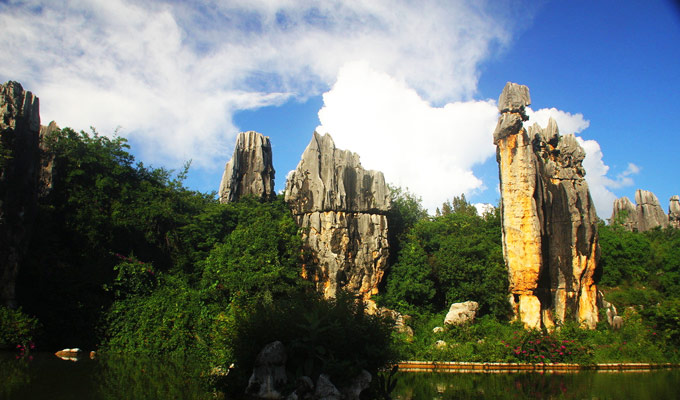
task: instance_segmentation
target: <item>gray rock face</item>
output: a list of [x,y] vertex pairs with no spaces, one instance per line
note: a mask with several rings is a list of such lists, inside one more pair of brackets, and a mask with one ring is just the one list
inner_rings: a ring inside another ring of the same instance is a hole
[[315,132],[296,169],[289,175],[285,192],[285,198],[304,233],[305,262],[302,275],[316,283],[317,289],[327,297],[335,297],[337,290],[342,288],[368,299],[375,293],[386,268],[389,254],[387,217],[383,214],[390,208],[389,192],[382,173],[366,170],[361,166],[358,155],[349,151],[336,149],[332,138],[327,134],[322,136]]
[[[663,228],[675,224],[670,220],[674,217],[676,222],[678,217],[677,210],[675,216],[670,215],[674,207],[680,208],[680,204],[678,204],[677,196],[673,196],[670,201],[669,208],[669,215],[666,215],[661,206],[657,197],[652,193],[648,191],[638,189],[635,196],[636,206],[627,197],[623,197],[615,200],[611,219],[609,223],[619,223],[629,230],[643,232],[659,226]],[[672,200],[675,198],[675,206]]]
[[531,102],[528,88],[508,82],[499,99],[499,109],[502,113],[494,133],[501,186],[501,204],[504,256],[509,273],[511,301],[515,315],[530,328],[550,327],[559,322],[573,319],[593,329],[598,319],[596,300],[597,290],[593,279],[599,256],[596,212],[589,193],[582,164],[585,154],[573,135],[560,136],[556,122],[551,119],[545,129],[536,124],[526,129],[522,121],[528,120],[524,109]]
[[637,230],[637,213],[635,205],[625,196],[614,200],[612,215],[609,223],[619,223],[630,231]]
[[656,195],[648,191],[638,189],[635,195],[638,225],[638,231],[646,231],[654,228],[658,226],[664,227],[668,227],[668,217],[663,210]]
[[474,321],[479,306],[478,302],[470,301],[459,303],[452,303],[444,321],[444,324],[457,325],[462,325]]
[[232,159],[226,164],[219,191],[220,203],[237,202],[242,196],[251,195],[263,199],[271,199],[275,197],[274,184],[275,171],[272,162],[272,150],[269,138],[253,131],[239,133]]
[[38,192],[38,180],[40,173],[40,153],[39,142],[40,122],[38,98],[29,91],[25,91],[19,83],[10,81],[0,86],[0,244],[0,303],[11,307],[15,306],[15,283],[20,263],[26,250],[36,212]]
[[668,216],[669,220],[669,226],[674,227],[672,228],[680,229],[680,196],[675,195],[670,198],[669,205],[669,212]]

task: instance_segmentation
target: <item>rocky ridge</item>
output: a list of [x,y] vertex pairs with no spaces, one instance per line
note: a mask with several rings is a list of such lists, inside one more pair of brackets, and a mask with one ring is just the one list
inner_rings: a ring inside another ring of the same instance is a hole
[[226,164],[219,190],[219,198],[221,203],[235,202],[244,196],[251,195],[261,199],[269,200],[275,197],[274,182],[275,171],[273,167],[270,138],[253,131],[239,133],[236,142],[232,159]]
[[678,196],[672,196],[669,201],[669,211],[668,215],[664,212],[656,195],[649,191],[638,189],[635,195],[635,205],[625,196],[614,200],[613,209],[610,223],[615,223],[623,225],[627,230],[643,232],[659,227],[663,228],[670,226],[680,229],[680,201]]
[[297,167],[288,178],[285,191],[285,200],[289,205],[298,224],[302,228],[305,258],[302,275],[316,283],[318,290],[328,298],[335,297],[338,289],[345,289],[367,300],[378,291],[378,285],[386,269],[389,256],[387,212],[390,206],[389,191],[381,172],[366,170],[361,166],[358,155],[347,150],[337,149],[330,135],[321,135],[315,132]]
[[531,102],[528,87],[508,82],[499,99],[498,108],[501,113],[494,135],[499,168],[504,259],[508,268],[510,287],[510,299],[515,316],[530,328],[551,328],[556,324],[569,319],[576,320],[593,329],[598,321],[596,298],[597,291],[593,277],[597,268],[599,249],[597,233],[597,215],[589,193],[582,164],[585,154],[573,135],[560,136],[556,122],[552,118],[544,129],[535,124],[526,129],[525,124],[528,119],[525,109]]

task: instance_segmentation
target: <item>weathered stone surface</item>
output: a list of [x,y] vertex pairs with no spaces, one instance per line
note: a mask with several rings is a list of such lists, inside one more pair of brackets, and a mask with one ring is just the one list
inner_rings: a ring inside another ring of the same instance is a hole
[[462,325],[468,323],[473,322],[476,316],[477,311],[479,307],[479,303],[472,301],[465,301],[467,302],[455,303],[451,304],[450,308],[444,320],[444,324],[457,325]]
[[331,381],[328,375],[322,373],[317,380],[314,393],[315,399],[322,400],[341,400],[343,397],[339,390],[335,386]]
[[368,300],[377,290],[386,268],[389,254],[387,217],[383,214],[389,209],[389,192],[381,172],[363,170],[357,154],[344,150],[337,150],[329,134],[322,136],[315,132],[295,171],[290,174],[285,191],[285,198],[292,210],[298,224],[303,229],[304,257],[303,276],[315,282],[318,290],[328,298],[335,297],[338,289],[345,289]]
[[527,120],[523,108],[530,103],[528,88],[508,82],[499,99],[499,108],[502,112],[494,136],[499,166],[504,257],[508,268],[511,295],[510,299],[515,315],[529,328],[552,327],[558,322],[574,319],[593,329],[597,322],[596,287],[593,279],[599,256],[599,247],[597,237],[597,216],[588,189],[582,164],[585,154],[573,135],[560,136],[556,122],[551,119],[545,129],[536,124],[525,129],[524,125],[503,123],[504,119],[510,121]]
[[312,140],[306,148],[296,169],[291,174],[288,179],[285,192],[285,199],[291,206],[295,214],[330,211],[337,211],[371,213],[384,213],[390,208],[389,192],[382,173],[377,171],[366,170],[361,166],[358,154],[345,150],[336,149],[334,142],[329,134],[321,135],[314,131]]
[[281,398],[281,391],[287,380],[285,368],[287,357],[285,349],[283,345],[279,340],[266,345],[260,352],[256,358],[254,368],[246,389],[246,394],[255,398],[268,399],[276,399]]
[[609,223],[619,223],[630,231],[637,230],[637,211],[635,205],[625,196],[614,200],[612,215]]
[[251,195],[263,199],[271,199],[275,197],[274,182],[275,171],[273,167],[271,143],[269,138],[253,131],[239,133],[237,139],[232,159],[226,164],[219,190],[220,202],[225,203],[238,201],[243,196]]
[[675,195],[670,198],[669,205],[669,212],[668,216],[669,220],[669,226],[674,227],[672,228],[680,229],[680,196]]
[[344,396],[344,400],[360,400],[361,393],[370,386],[372,380],[372,376],[367,370],[362,370],[357,376],[353,378],[349,385],[341,389],[341,392]]
[[10,81],[0,86],[0,251],[0,304],[12,307],[15,305],[15,284],[19,266],[27,247],[37,207],[38,185],[40,166],[39,134],[40,128],[39,99],[29,91],[24,91],[23,87],[17,82]]
[[654,228],[658,226],[664,228],[668,226],[668,217],[665,213],[660,205],[658,198],[651,192],[644,190],[638,189],[635,195],[637,215],[637,227],[639,231],[643,232]]

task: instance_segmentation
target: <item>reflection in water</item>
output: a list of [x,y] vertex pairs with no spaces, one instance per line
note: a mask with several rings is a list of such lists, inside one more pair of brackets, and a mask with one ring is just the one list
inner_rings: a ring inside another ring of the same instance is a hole
[[402,373],[397,376],[398,382],[392,398],[401,400],[434,399],[581,399],[585,398],[616,399],[662,399],[677,398],[677,389],[680,384],[680,370],[660,370],[651,372],[600,372],[588,371],[565,373]]
[[[61,360],[51,354],[32,354],[33,358],[16,359],[15,354],[0,352],[0,399],[88,399],[97,400],[120,399],[184,399],[199,400],[216,398],[200,365],[170,360],[154,360],[129,357],[104,357],[94,360],[84,357],[75,362]],[[585,398],[614,399],[664,399],[677,398],[677,389],[680,385],[680,370],[663,370],[651,372],[615,372],[611,373],[595,372],[561,373],[397,373],[397,386],[393,394],[394,400],[459,399],[581,399]]]

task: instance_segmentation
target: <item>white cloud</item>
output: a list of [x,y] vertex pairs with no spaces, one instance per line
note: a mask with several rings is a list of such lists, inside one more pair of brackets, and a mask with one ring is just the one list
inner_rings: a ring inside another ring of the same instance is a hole
[[495,153],[492,137],[498,114],[494,101],[472,101],[448,103],[442,107],[433,107],[403,82],[373,69],[366,63],[358,62],[349,64],[342,68],[332,89],[323,95],[324,106],[318,113],[322,125],[316,129],[321,133],[330,133],[338,148],[349,149],[359,154],[363,167],[383,171],[387,181],[409,189],[422,197],[424,206],[432,212],[446,200],[462,193],[469,193],[482,187],[482,181],[473,174],[471,167],[483,162]]
[[[351,60],[363,60],[416,90],[426,100],[440,103],[471,98],[476,89],[478,64],[488,55],[489,47],[507,44],[511,35],[505,8],[469,1],[440,2],[378,1],[368,2],[293,0],[276,1],[140,2],[113,0],[59,2],[32,0],[0,4],[0,54],[6,55],[0,65],[0,78],[18,80],[40,97],[43,118],[79,129],[94,125],[105,135],[121,125],[123,135],[132,139],[146,161],[172,165],[192,157],[195,167],[221,168],[237,131],[231,118],[235,111],[280,103],[293,96],[303,98],[324,92],[334,81],[341,66]],[[475,178],[463,170],[458,173],[474,186]]]
[[559,110],[553,107],[554,108],[545,108],[534,111],[530,108],[527,108],[527,114],[529,118],[528,122],[525,122],[525,126],[528,124],[538,123],[542,127],[546,127],[550,117],[552,117],[557,123],[561,135],[579,133],[590,126],[590,122],[580,113],[573,114]]

